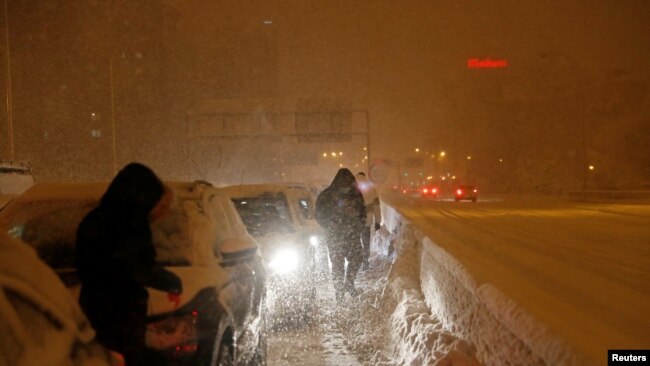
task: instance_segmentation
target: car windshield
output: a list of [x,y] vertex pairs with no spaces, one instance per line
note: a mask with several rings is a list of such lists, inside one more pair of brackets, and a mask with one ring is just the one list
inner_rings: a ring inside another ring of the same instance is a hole
[[255,236],[262,236],[271,233],[289,233],[294,231],[292,225],[287,198],[283,193],[274,193],[266,192],[260,195],[233,199],[233,202],[249,233]]

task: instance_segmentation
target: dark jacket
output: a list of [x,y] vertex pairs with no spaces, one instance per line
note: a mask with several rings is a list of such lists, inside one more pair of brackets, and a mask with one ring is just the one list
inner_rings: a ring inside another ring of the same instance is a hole
[[364,202],[362,194],[356,185],[356,181],[352,173],[347,169],[343,168],[338,171],[333,181],[329,187],[319,194],[316,205],[316,218],[319,224],[330,234],[338,237],[359,238],[360,232],[364,226],[366,218],[366,214]]
[[143,328],[147,309],[148,294],[145,287],[151,287],[164,291],[178,293],[182,290],[180,279],[155,262],[155,252],[148,216],[164,193],[164,186],[150,169],[140,164],[132,163],[119,172],[103,196],[98,207],[91,211],[82,221],[77,231],[76,254],[78,275],[82,285],[79,303],[97,331],[99,340],[105,343],[110,347],[119,350],[123,341],[124,328],[132,326]]

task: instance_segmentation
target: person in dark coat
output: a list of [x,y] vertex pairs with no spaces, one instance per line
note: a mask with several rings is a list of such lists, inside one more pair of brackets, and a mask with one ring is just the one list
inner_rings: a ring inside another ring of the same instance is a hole
[[[354,282],[362,261],[362,246],[360,240],[360,234],[365,225],[366,217],[365,205],[362,194],[356,184],[355,176],[347,169],[342,168],[337,173],[331,185],[318,195],[316,206],[316,219],[325,232],[327,246],[332,267],[332,271],[337,301],[342,301],[345,290],[353,296],[357,295]],[[346,258],[348,262],[347,271],[345,269],[345,262]]]
[[182,292],[182,284],[178,277],[155,262],[156,251],[153,245],[150,221],[163,215],[171,203],[165,187],[152,170],[142,164],[132,163],[121,170],[114,179],[101,199],[99,206],[86,215],[78,227],[76,245],[77,271],[81,283],[80,304],[96,331],[98,340],[108,347],[124,355],[127,366],[142,365],[151,363],[145,344],[146,321],[148,294],[146,286],[177,295]]

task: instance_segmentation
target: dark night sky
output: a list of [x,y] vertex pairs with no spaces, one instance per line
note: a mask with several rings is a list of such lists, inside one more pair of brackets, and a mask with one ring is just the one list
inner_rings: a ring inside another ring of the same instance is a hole
[[[70,77],[60,70],[73,63],[103,77],[92,85],[99,89],[94,98],[106,100],[105,62],[112,49],[145,50],[143,61],[126,59],[117,64],[117,83],[123,90],[136,90],[141,97],[135,103],[129,94],[117,95],[120,104],[123,121],[131,117],[135,126],[167,119],[157,136],[140,136],[151,142],[123,150],[125,157],[160,159],[166,149],[174,155],[175,125],[189,107],[202,98],[343,99],[370,112],[373,157],[398,158],[412,155],[414,146],[429,150],[444,149],[457,158],[469,154],[494,162],[501,155],[518,159],[512,171],[521,171],[578,154],[580,127],[585,123],[589,157],[609,167],[606,175],[626,176],[626,181],[649,180],[650,171],[638,169],[648,161],[647,133],[632,137],[631,131],[646,131],[650,101],[648,62],[650,58],[650,2],[644,0],[588,1],[447,0],[443,1],[226,1],[170,0],[163,2],[91,2],[83,6],[60,0],[46,6],[34,1],[9,1],[14,88],[16,133],[24,137],[16,151],[32,159],[36,156],[30,134],[19,129],[30,124],[19,111],[31,107],[29,81],[38,86],[40,80]],[[507,59],[507,69],[467,69],[467,58]],[[144,92],[123,71],[141,61],[148,85]],[[40,65],[42,77],[25,61],[51,55],[58,68]],[[153,111],[148,118],[136,117],[141,104]],[[65,48],[77,43],[79,57],[65,55]],[[147,98],[146,90],[162,91],[160,99]],[[565,175],[567,167],[554,167],[554,174]],[[111,29],[121,36],[106,42]],[[47,41],[47,35],[59,32],[57,41]],[[81,98],[77,105],[98,104]],[[2,132],[6,136],[6,119],[3,115]],[[9,155],[3,139],[3,157]],[[33,41],[35,33],[46,41]],[[44,105],[57,105],[48,97]],[[615,163],[628,160],[628,167]],[[59,122],[65,124],[65,112]]]

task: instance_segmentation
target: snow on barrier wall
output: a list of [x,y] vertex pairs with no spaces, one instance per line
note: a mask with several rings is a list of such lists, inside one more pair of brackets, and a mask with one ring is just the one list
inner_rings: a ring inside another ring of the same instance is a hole
[[491,285],[477,286],[469,274],[462,265],[423,234],[391,207],[382,204],[385,229],[378,231],[374,241],[374,249],[378,254],[395,260],[389,276],[384,296],[385,305],[393,311],[389,326],[393,329],[390,341],[394,361],[399,364],[474,365],[481,363],[487,365],[566,365],[583,364],[561,342],[551,336],[522,309]]

